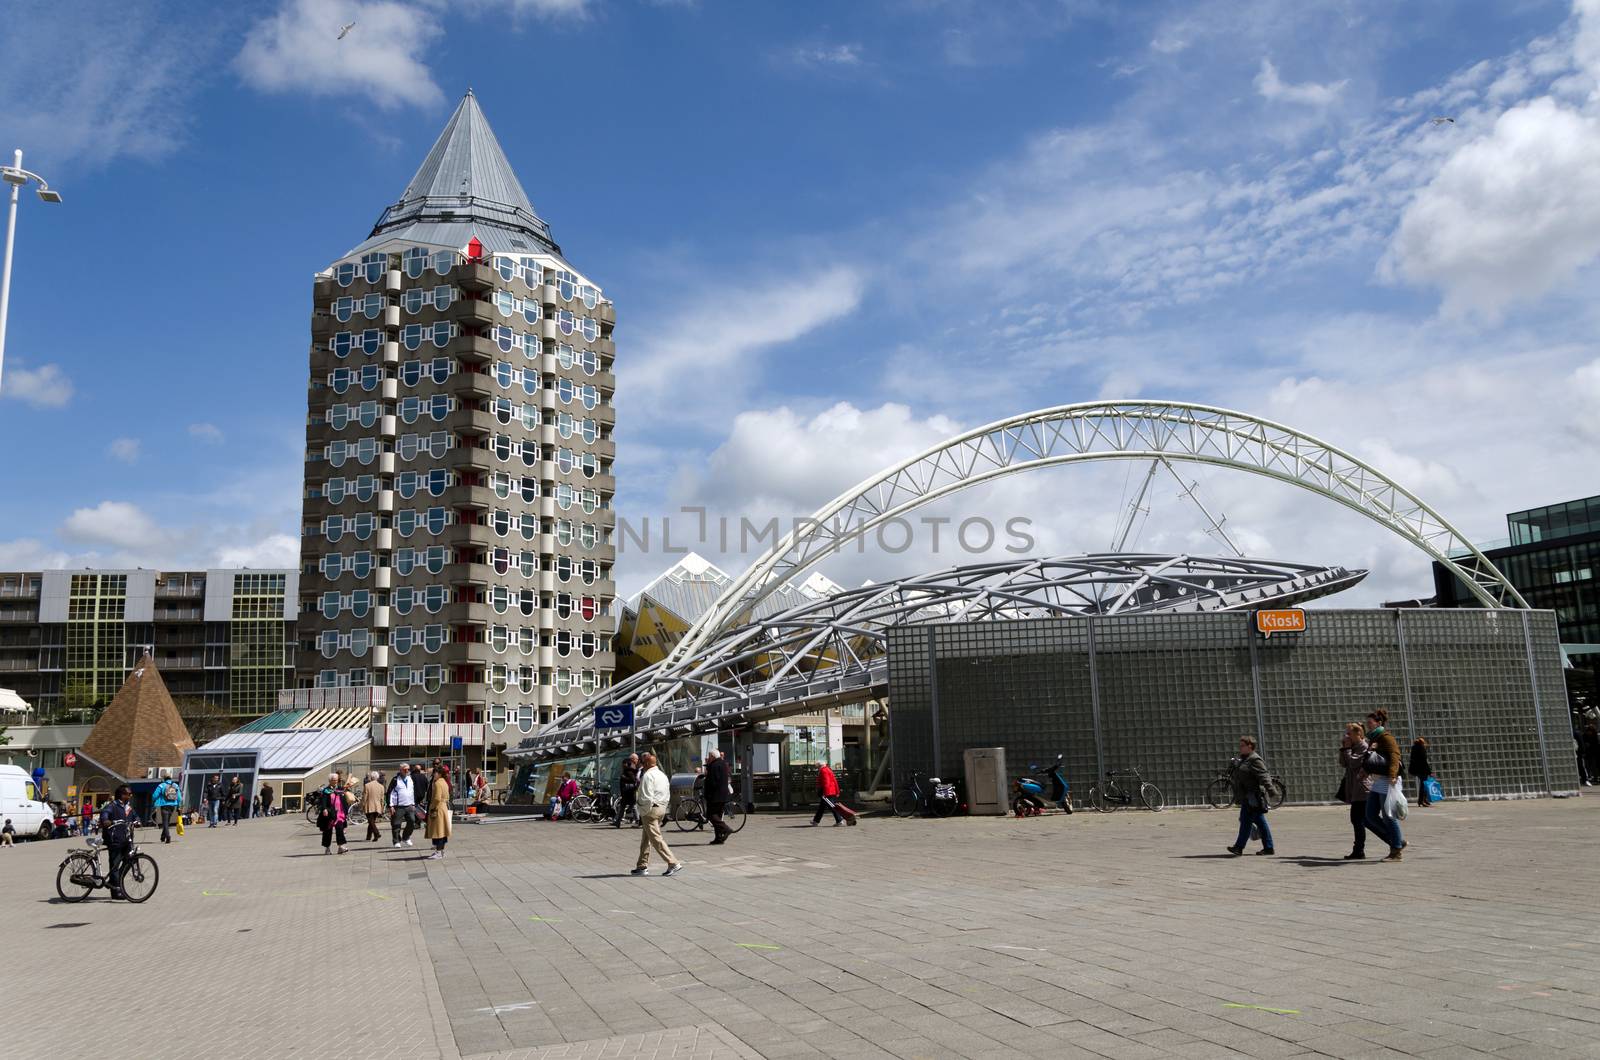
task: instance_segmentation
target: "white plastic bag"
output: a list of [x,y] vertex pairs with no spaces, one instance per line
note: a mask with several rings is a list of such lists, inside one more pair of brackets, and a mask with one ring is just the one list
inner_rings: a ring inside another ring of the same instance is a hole
[[1385,815],[1391,819],[1402,820],[1407,818],[1409,809],[1407,801],[1398,781],[1396,780],[1390,783],[1385,799]]

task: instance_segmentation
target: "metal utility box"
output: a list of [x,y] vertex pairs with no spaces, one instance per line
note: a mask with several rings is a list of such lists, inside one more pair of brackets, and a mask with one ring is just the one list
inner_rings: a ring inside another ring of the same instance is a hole
[[971,748],[963,752],[965,779],[970,815],[1005,815],[1008,811],[1007,773],[1005,761],[1005,748]]

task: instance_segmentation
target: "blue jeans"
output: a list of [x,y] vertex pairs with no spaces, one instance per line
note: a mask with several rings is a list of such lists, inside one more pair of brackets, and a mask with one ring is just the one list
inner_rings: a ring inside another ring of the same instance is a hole
[[217,827],[220,817],[220,800],[210,801],[210,818],[208,826],[213,828]]
[[1400,849],[1404,842],[1398,820],[1384,816],[1383,811],[1387,794],[1374,791],[1367,796],[1365,811],[1365,826],[1376,836],[1394,850]]
[[1239,813],[1240,829],[1234,848],[1241,849],[1246,845],[1250,838],[1252,826],[1258,829],[1262,843],[1263,849],[1274,849],[1274,843],[1265,812],[1260,809],[1251,809],[1241,804]]

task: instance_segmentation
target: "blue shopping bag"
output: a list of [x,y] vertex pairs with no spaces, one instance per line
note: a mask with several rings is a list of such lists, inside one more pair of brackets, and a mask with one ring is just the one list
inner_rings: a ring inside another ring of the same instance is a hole
[[1443,801],[1443,796],[1442,787],[1436,776],[1431,775],[1425,778],[1424,784],[1430,801]]

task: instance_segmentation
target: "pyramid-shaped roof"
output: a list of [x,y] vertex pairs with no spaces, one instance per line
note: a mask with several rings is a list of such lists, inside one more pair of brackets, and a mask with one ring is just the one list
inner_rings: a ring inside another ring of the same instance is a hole
[[122,779],[143,778],[150,767],[182,767],[184,752],[195,747],[152,657],[146,654],[104,711],[80,749],[81,753]]
[[353,255],[395,239],[458,249],[477,237],[488,252],[561,253],[550,234],[548,225],[538,216],[487,121],[472,91],[465,95],[400,198],[384,211],[368,239],[349,253]]

